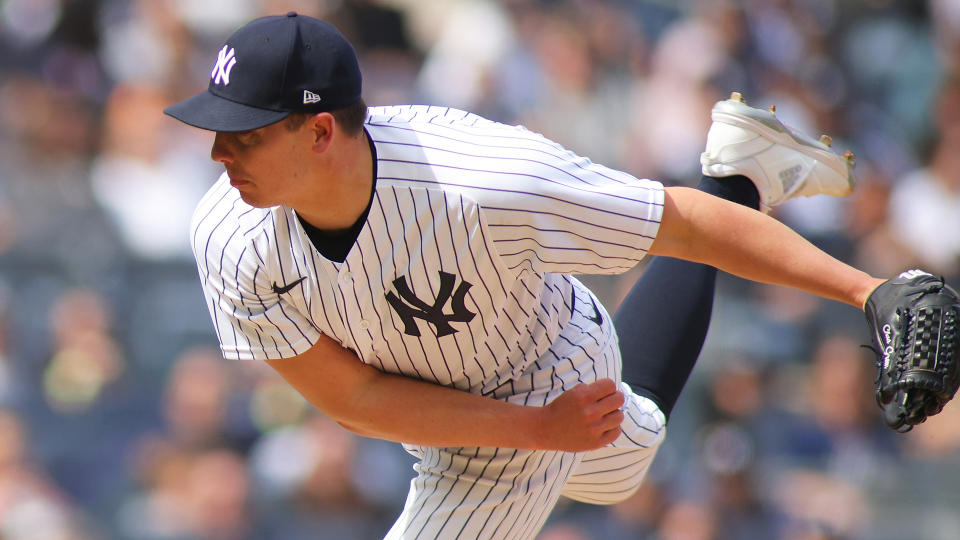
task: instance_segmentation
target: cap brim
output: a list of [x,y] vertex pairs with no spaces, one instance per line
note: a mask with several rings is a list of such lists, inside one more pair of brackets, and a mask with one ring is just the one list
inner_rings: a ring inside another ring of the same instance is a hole
[[291,113],[287,111],[277,111],[258,108],[242,104],[225,99],[206,91],[164,109],[164,113],[189,125],[205,130],[225,132],[236,132],[257,129],[274,123],[284,119]]

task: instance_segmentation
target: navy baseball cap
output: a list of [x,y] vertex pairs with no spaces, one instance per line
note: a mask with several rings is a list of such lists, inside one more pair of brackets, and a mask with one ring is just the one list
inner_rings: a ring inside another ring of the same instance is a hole
[[252,130],[280,121],[293,112],[320,112],[336,110],[357,103],[361,97],[361,74],[354,48],[335,27],[317,19],[292,12],[282,16],[270,16],[253,20],[230,36],[218,53],[206,91],[166,108],[165,113],[185,123],[205,130],[229,132]]

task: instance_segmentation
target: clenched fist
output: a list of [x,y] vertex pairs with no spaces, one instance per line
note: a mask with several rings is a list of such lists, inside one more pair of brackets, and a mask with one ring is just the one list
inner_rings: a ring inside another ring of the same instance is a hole
[[591,450],[605,446],[613,442],[620,434],[620,425],[625,418],[621,408],[625,401],[624,395],[619,391],[616,383],[610,379],[602,379],[592,383],[581,384],[564,393],[543,408],[543,417],[539,437],[544,447],[571,452]]

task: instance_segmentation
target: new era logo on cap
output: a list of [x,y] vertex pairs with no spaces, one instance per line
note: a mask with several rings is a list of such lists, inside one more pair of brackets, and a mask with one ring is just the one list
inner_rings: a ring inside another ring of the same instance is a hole
[[304,90],[303,95],[303,104],[307,104],[318,103],[322,101],[321,96],[315,93],[308,90]]

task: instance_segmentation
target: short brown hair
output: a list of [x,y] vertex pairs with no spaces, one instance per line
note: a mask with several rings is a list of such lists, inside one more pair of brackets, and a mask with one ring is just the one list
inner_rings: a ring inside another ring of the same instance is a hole
[[[347,107],[335,110],[330,112],[334,117],[337,123],[345,133],[351,136],[355,136],[360,134],[367,115],[367,104],[361,99],[354,104]],[[290,113],[284,121],[285,128],[290,131],[295,131],[299,129],[307,119],[315,115],[317,113],[301,112]]]

